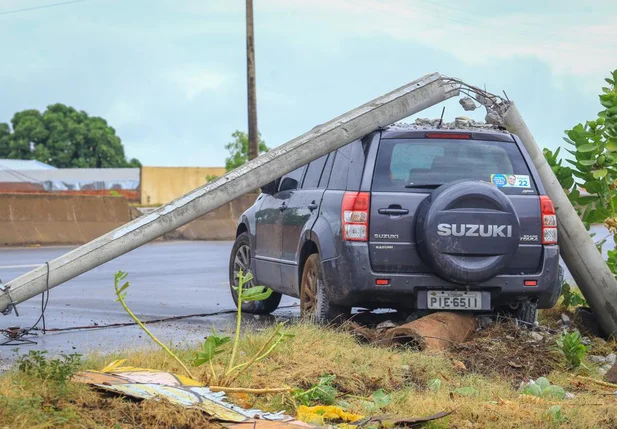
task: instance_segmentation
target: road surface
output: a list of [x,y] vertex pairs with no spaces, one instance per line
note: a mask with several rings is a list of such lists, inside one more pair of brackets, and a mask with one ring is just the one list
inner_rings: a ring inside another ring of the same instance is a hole
[[[229,293],[227,266],[232,243],[228,242],[152,242],[51,290],[49,302],[45,314],[47,328],[66,328],[132,321],[115,300],[113,282],[114,274],[121,270],[129,273],[128,305],[141,320],[192,314],[211,313],[236,309]],[[15,358],[14,348],[19,347],[19,353],[26,353],[30,350],[47,350],[51,356],[64,353],[114,352],[129,348],[136,349],[151,346],[151,342],[138,327],[121,327],[46,333],[26,337],[37,344],[0,346],[0,367]],[[196,317],[147,325],[161,340],[178,345],[199,343],[210,332],[212,325],[219,330],[233,330],[234,313],[208,317]],[[72,247],[48,247],[44,248],[0,248],[0,279],[6,282],[69,251]],[[17,306],[21,317],[0,315],[0,330],[13,326],[29,327],[37,320],[41,312],[41,300],[40,295]],[[278,309],[275,315],[286,319],[298,314],[297,308]],[[297,304],[297,300],[284,297],[280,306]],[[252,318],[256,324],[271,318]],[[0,343],[7,339],[1,334]]]

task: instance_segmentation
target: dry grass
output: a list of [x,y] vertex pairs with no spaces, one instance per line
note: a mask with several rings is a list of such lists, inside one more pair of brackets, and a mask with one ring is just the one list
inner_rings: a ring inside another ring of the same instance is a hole
[[[530,350],[524,346],[524,338],[501,332],[485,333],[463,348],[442,353],[416,352],[358,344],[349,334],[299,323],[287,329],[296,336],[290,339],[267,359],[257,364],[237,381],[237,385],[256,388],[290,386],[306,389],[312,387],[323,374],[336,374],[334,384],[351,412],[363,414],[366,410],[361,399],[368,397],[377,389],[383,389],[392,395],[392,402],[381,412],[403,417],[425,416],[442,411],[456,410],[450,417],[431,423],[429,427],[477,428],[540,427],[617,428],[617,399],[606,395],[610,390],[576,381],[571,374],[564,373],[550,347]],[[86,386],[70,384],[65,392],[49,383],[14,372],[0,378],[0,428],[89,427],[147,427],[178,428],[220,426],[201,413],[157,402],[138,402],[93,391]],[[532,375],[549,375],[549,379],[577,395],[575,399],[564,401],[561,412],[565,420],[559,422],[547,412],[552,404],[524,402],[512,385],[526,373],[499,370],[505,360],[527,366],[535,356],[536,361]],[[111,356],[92,356],[87,363],[87,367],[96,369],[116,358],[128,358],[127,364],[180,372],[179,366],[162,352],[130,352]],[[241,399],[265,410],[285,409],[292,413],[294,404],[290,394]],[[267,330],[243,337],[241,348],[241,359],[246,359],[259,349],[271,331]],[[429,379],[442,379],[442,387],[436,392],[428,389]],[[478,393],[462,397],[455,389],[472,386]],[[494,335],[509,335],[514,339],[507,342],[492,341]],[[200,377],[208,377],[207,365],[193,371]],[[218,368],[223,369],[226,355],[222,353],[215,362]],[[180,351],[180,356],[185,362],[191,358],[191,351]],[[492,371],[487,356],[494,362]],[[464,361],[466,370],[457,361]]]

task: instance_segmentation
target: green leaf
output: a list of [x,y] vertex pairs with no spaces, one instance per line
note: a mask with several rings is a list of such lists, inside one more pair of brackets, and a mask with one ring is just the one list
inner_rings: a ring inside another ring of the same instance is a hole
[[440,379],[433,379],[429,381],[428,386],[431,391],[436,392],[441,389],[442,384],[442,380]]
[[528,384],[521,392],[521,394],[529,395],[534,396],[540,397],[542,394],[542,389],[539,385],[535,384]]
[[606,168],[601,168],[603,169],[595,170],[592,173],[592,174],[594,178],[599,180],[604,178],[607,175],[608,171]]
[[263,286],[257,286],[247,289],[243,290],[242,295],[242,301],[261,301],[269,298],[274,291],[271,289],[267,289]]
[[586,190],[590,193],[594,194],[598,194],[603,191],[602,190],[602,184],[598,181],[589,181],[584,186]]
[[383,389],[379,389],[372,394],[372,399],[376,406],[380,408],[383,408],[390,404],[391,400],[391,396],[385,393]]
[[597,162],[594,160],[580,160],[579,163],[585,166],[592,166]]
[[117,290],[118,295],[119,294],[125,291],[130,285],[129,281],[128,283],[127,281],[122,287]]
[[543,387],[542,396],[544,397],[552,399],[562,400],[564,399],[566,394],[565,390],[561,387],[556,385],[551,385],[544,388]]
[[535,379],[535,384],[538,385],[541,389],[545,389],[546,387],[550,386],[550,384],[549,380],[545,377],[539,377],[536,381]]
[[592,195],[588,196],[583,196],[578,198],[576,202],[580,205],[587,205],[595,202],[599,200],[599,197],[597,196]]
[[454,392],[462,396],[474,396],[478,394],[479,392],[475,388],[471,387],[462,387],[454,390]]
[[582,153],[586,153],[594,151],[597,149],[597,145],[593,143],[588,143],[577,147],[577,151]]
[[609,139],[606,144],[606,149],[611,152],[617,151],[617,139]]

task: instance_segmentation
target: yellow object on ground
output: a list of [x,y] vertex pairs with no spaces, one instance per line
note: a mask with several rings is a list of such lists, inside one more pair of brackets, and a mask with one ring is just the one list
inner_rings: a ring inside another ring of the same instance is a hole
[[363,416],[345,412],[342,408],[334,406],[315,406],[311,407],[303,406],[299,406],[297,413],[297,418],[301,421],[312,424],[322,425],[327,421],[335,421],[354,422],[365,417]]

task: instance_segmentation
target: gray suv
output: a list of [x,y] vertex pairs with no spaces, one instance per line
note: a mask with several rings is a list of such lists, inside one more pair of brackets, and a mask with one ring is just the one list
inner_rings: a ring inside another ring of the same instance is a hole
[[229,266],[230,284],[237,284],[237,271],[252,271],[255,283],[273,289],[274,293],[265,301],[245,303],[243,310],[254,313],[270,313],[276,309],[283,294],[301,299],[301,314],[322,322],[346,317],[352,308],[442,311],[503,312],[526,323],[535,323],[537,308],[552,308],[559,298],[563,276],[560,264],[555,210],[519,137],[498,129],[452,130],[391,126],[372,133],[289,173],[265,186],[253,206],[240,216]]

